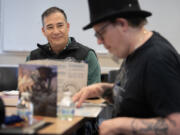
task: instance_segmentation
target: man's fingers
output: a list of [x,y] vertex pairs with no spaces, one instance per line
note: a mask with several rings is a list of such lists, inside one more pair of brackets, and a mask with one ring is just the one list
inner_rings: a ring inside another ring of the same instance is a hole
[[77,93],[73,96],[72,101],[73,99],[73,103],[74,102],[78,101],[81,95],[81,91]]
[[88,93],[87,90],[83,89],[80,90],[80,91],[73,96],[73,102],[77,102],[76,108],[77,107],[81,107],[81,105],[84,101],[85,99],[86,101]]
[[81,98],[80,96],[79,100],[77,104],[77,107],[81,107],[82,103],[86,100],[88,96],[88,92],[84,90],[81,94]]

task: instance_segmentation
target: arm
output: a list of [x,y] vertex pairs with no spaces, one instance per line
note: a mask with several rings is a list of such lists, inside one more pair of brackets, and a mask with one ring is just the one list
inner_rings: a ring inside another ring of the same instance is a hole
[[88,85],[101,82],[101,75],[100,66],[98,62],[98,60],[94,52],[93,51],[89,51],[88,54],[88,55],[85,60],[88,64]]
[[81,89],[80,91],[73,96],[73,100],[74,102],[78,102],[77,107],[80,107],[81,105],[86,99],[94,97],[98,97],[102,95],[106,90],[108,90],[112,89],[113,85],[114,84],[106,83],[98,83],[96,84],[90,85]]
[[166,63],[167,59],[166,57],[164,62],[162,58],[159,60],[151,60],[149,64],[146,76],[145,85],[147,87],[146,91],[146,95],[148,103],[152,105],[151,106],[156,114],[162,117],[150,118],[141,118],[123,117],[119,117],[109,120],[105,121],[100,125],[99,129],[100,135],[114,135],[118,134],[125,135],[178,135],[180,132],[180,113],[176,113],[176,112],[180,112],[179,107],[180,104],[178,98],[179,100],[179,86],[180,88],[179,82],[179,78],[178,74],[176,74],[179,70],[179,66],[175,65],[171,66],[166,64],[173,64],[171,59],[170,63]]
[[30,61],[30,56],[29,54],[26,58],[26,62],[29,61]]
[[118,134],[127,135],[178,135],[180,132],[180,113],[173,113],[171,114],[165,118],[160,118],[142,119],[132,118],[124,117],[120,117],[104,121],[101,125],[100,124],[99,131],[100,135],[120,135]]

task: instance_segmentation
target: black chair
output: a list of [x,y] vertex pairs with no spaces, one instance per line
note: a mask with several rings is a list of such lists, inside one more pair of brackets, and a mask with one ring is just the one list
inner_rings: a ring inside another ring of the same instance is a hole
[[0,64],[0,91],[7,90],[15,90],[17,89],[18,77],[18,67],[16,66],[8,66],[10,65],[6,66],[1,66]]
[[117,75],[119,71],[120,70],[111,70],[110,72],[109,70],[108,77],[108,82],[110,83],[114,83]]
[[[113,106],[109,104],[107,104],[107,105],[100,114],[99,117],[99,124],[103,121],[109,119],[111,119],[113,114]],[[120,70],[110,70],[106,77],[104,82],[114,83],[117,75],[119,71]]]
[[101,76],[101,82],[108,82],[108,73],[102,73]]

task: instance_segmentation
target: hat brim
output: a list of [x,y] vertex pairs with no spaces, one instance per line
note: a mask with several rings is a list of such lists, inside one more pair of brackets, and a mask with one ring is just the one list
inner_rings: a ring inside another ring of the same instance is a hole
[[122,12],[123,11],[114,13],[106,14],[107,15],[103,16],[102,17],[97,19],[93,21],[87,25],[83,27],[83,30],[86,30],[93,27],[95,25],[101,22],[105,21],[118,17],[133,17],[131,16],[143,17],[145,18],[151,16],[152,14],[153,13],[146,11],[143,10],[139,11],[130,11],[126,12],[128,11]]

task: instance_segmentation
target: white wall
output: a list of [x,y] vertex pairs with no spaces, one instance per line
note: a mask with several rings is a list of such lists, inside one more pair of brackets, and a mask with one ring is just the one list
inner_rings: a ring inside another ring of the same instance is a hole
[[[41,14],[48,8],[52,6],[57,6],[64,9],[67,14],[71,26],[70,31],[70,35],[73,36],[80,42],[95,49],[98,52],[108,52],[101,46],[97,45],[93,30],[83,31],[82,28],[85,25],[89,23],[89,14],[88,9],[87,0],[1,0],[1,35],[0,39],[1,47],[3,51],[29,51],[35,48],[37,43],[43,44],[47,42],[41,32]],[[147,26],[149,29],[158,31],[168,39],[175,47],[180,52],[180,44],[179,46],[180,40],[179,36],[180,34],[180,15],[179,17],[180,9],[180,0],[139,0],[141,5],[142,9],[148,10],[152,12],[153,16],[148,19],[149,23]]]
[[139,0],[141,4],[141,8],[152,12],[152,16],[148,18],[149,23],[147,26],[150,30],[154,30],[159,32],[171,42],[176,49],[180,52],[180,0]]
[[[1,4],[3,4],[3,1],[6,1],[6,3],[10,3],[12,6],[13,11],[9,11],[9,13],[12,13],[16,11],[15,8],[15,5],[18,6],[17,1],[25,2],[24,4],[35,1],[37,2],[36,6],[41,9],[40,13],[44,10],[42,5],[44,1],[48,1],[48,0],[0,0],[1,14],[0,15],[0,64],[14,64],[23,62],[28,54],[27,52],[16,52],[12,51],[8,52],[3,50],[6,45],[3,43],[7,43],[10,46],[17,48],[17,44],[15,43],[9,44],[11,38],[7,36],[9,36],[16,37],[15,42],[18,38],[15,36],[19,35],[21,40],[22,38],[31,38],[31,36],[38,31],[41,36],[41,32],[40,28],[33,29],[29,24],[25,22],[26,20],[20,20],[14,16],[4,16],[4,8]],[[179,17],[180,9],[180,1],[178,0],[139,0],[141,5],[141,8],[144,9],[151,11],[154,15],[148,19],[149,23],[147,26],[150,30],[155,30],[159,32],[163,35],[174,45],[176,49],[180,52],[180,15]],[[76,7],[77,9],[73,11],[77,14],[74,18],[69,18],[70,24],[72,20],[73,19],[76,23],[71,24],[71,30],[72,29],[78,27],[80,27],[77,29],[82,30],[81,28],[88,23],[89,23],[89,13],[87,12],[82,11],[84,10],[88,10],[87,7],[87,0],[58,0],[57,1],[61,1],[74,2],[80,1],[85,4],[81,8],[77,8],[74,4],[71,3],[71,5]],[[98,55],[101,66],[106,67],[119,67],[119,65],[113,62],[108,55],[100,55],[102,54]],[[93,45],[98,46],[96,43],[95,39],[93,36],[93,32],[91,31],[85,31],[87,32],[83,32],[83,34],[87,34],[89,39],[92,40],[89,38],[94,38],[94,43],[92,43]],[[7,42],[3,41],[4,35],[4,24],[12,26],[11,27],[7,33],[7,29],[6,32],[6,36]],[[41,39],[37,38],[35,42],[34,38],[29,41],[33,41],[35,43],[31,43],[35,48],[36,43]],[[16,24],[19,22],[24,24],[22,24],[24,28],[20,26],[17,27]],[[25,13],[26,9],[22,10],[23,6],[22,4],[22,7],[16,7],[20,9]],[[40,24],[40,16],[38,16],[36,21]],[[25,28],[29,28],[30,27],[32,29],[31,32]],[[71,14],[71,11],[67,11],[68,16]],[[29,18],[31,18],[31,12],[28,13]],[[78,32],[74,33],[74,34],[77,38]],[[28,47],[25,43],[23,46],[28,48]],[[33,13],[34,9],[34,8],[30,9]],[[85,15],[84,16],[80,15],[80,13]],[[49,1],[56,1],[57,0],[50,0]],[[77,26],[77,24],[80,24],[80,26]],[[8,19],[7,23],[5,20]],[[26,34],[26,30],[27,32],[29,34]],[[77,39],[80,40],[81,42],[81,39]],[[12,1],[13,5],[11,3]],[[11,34],[13,33],[14,35]]]
[[38,43],[43,44],[47,43],[47,42],[41,31],[42,24],[41,21],[41,14],[48,8],[54,6],[60,7],[60,8],[64,9],[67,15],[68,20],[70,24],[70,36],[75,36],[76,40],[94,49],[98,52],[108,52],[102,47],[104,46],[98,46],[95,39],[93,30],[87,31],[83,31],[82,28],[85,25],[89,22],[88,7],[86,0],[1,0],[1,7],[2,15],[1,19],[2,21],[2,29],[1,29],[3,34],[1,40],[2,46],[4,51],[29,51],[36,48],[36,44]]

